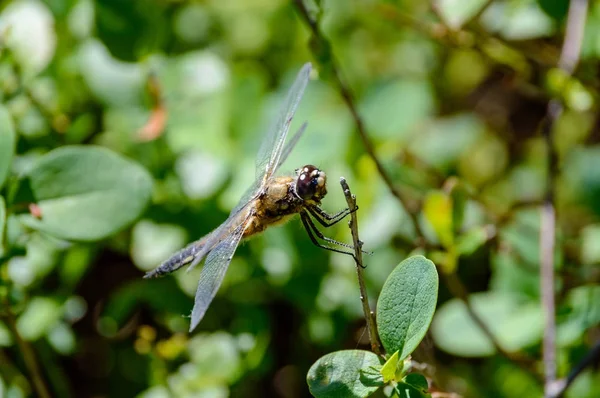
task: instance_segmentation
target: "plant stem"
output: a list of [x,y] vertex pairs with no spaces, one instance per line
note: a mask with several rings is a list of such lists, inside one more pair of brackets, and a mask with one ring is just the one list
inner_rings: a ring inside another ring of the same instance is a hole
[[370,308],[367,291],[364,280],[364,267],[362,259],[362,243],[359,238],[358,229],[356,198],[351,192],[349,187],[345,179],[341,176],[340,181],[348,206],[351,211],[349,225],[353,239],[353,244],[355,253],[354,257],[356,262],[356,268],[360,292],[360,297],[367,326],[367,330],[372,350],[376,355],[383,356],[380,346],[373,312]]
[[26,366],[32,379],[33,386],[38,397],[43,398],[50,398],[49,392],[43,378],[41,371],[31,344],[23,339],[17,328],[15,316],[10,309],[7,302],[5,302],[6,306],[5,319],[14,336],[18,346],[21,352]]
[[[556,323],[554,285],[554,257],[556,234],[556,216],[554,192],[557,172],[558,156],[555,150],[552,132],[555,123],[563,112],[563,105],[560,99],[554,97],[548,104],[545,118],[542,123],[542,134],[545,140],[548,156],[546,190],[541,211],[540,244],[540,286],[542,294],[542,307],[545,314],[545,323],[543,343],[544,383],[544,397],[552,397],[555,386],[557,369],[556,362]],[[558,65],[566,74],[572,75],[578,63],[582,43],[588,4],[588,0],[571,0],[568,12],[565,37]]]

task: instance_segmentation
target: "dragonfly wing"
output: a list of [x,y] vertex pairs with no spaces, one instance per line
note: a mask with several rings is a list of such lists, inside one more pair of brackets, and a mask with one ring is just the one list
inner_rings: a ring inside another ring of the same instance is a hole
[[285,146],[278,164],[274,171],[276,172],[285,161],[299,140],[304,132],[307,126],[305,121],[300,128],[288,142]]
[[219,242],[209,253],[204,266],[201,272],[194,303],[191,318],[190,332],[194,330],[201,320],[217,292],[223,280],[232,258],[241,239],[249,217],[246,217],[243,223],[237,227],[237,229],[225,239]]
[[256,161],[256,178],[254,183],[246,192],[238,203],[230,213],[230,217],[236,215],[259,195],[268,179],[270,179],[288,156],[302,135],[306,127],[305,122],[287,145],[284,145],[291,122],[306,87],[312,67],[311,63],[306,63],[298,74],[295,81],[289,91],[284,104],[281,109],[277,119],[263,139]]
[[256,172],[257,180],[261,182],[265,181],[272,177],[279,163],[284,145],[291,122],[307,85],[312,67],[310,63],[306,63],[298,74],[274,123],[270,127],[262,142],[257,158],[256,165]]

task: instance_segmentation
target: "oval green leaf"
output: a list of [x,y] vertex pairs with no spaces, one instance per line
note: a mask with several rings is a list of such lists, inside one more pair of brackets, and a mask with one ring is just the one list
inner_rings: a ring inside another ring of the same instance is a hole
[[315,397],[366,397],[370,395],[383,385],[383,380],[380,373],[381,363],[378,356],[371,352],[362,350],[344,350],[331,353],[322,357],[311,366],[307,376],[307,381],[311,394]]
[[413,256],[401,262],[390,275],[384,285],[377,306],[377,324],[381,342],[388,353],[399,351],[399,360],[405,359],[419,344],[429,327],[436,307],[438,291],[438,275],[434,263],[422,256]]
[[5,250],[4,245],[5,234],[6,228],[6,220],[7,222],[6,213],[6,209],[4,197],[0,196],[0,256],[1,258],[4,254]]
[[[488,327],[504,350],[511,352],[516,352],[524,348],[535,344],[541,340],[543,329],[543,318],[538,304],[527,300],[519,295],[506,292],[486,292],[470,294],[469,300],[474,310]],[[443,350],[454,355],[466,357],[481,357],[493,355],[495,351],[493,344],[469,315],[463,302],[458,299],[453,299],[441,305],[432,326],[432,335],[436,344]]]
[[33,228],[63,239],[81,241],[93,241],[105,238],[117,232],[135,220],[145,209],[150,199],[152,191],[152,178],[142,166],[105,148],[89,146],[66,146],[47,153],[38,160],[27,176],[30,189],[39,210],[37,217],[25,215],[20,218],[22,222]]
[[11,116],[4,106],[0,105],[0,187],[1,189],[9,174],[12,160],[14,155],[16,138],[14,127]]

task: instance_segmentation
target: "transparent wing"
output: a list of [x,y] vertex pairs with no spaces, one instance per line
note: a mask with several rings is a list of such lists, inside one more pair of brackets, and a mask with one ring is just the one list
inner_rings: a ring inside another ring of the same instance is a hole
[[291,122],[306,87],[312,67],[310,63],[306,63],[297,76],[295,81],[290,89],[284,104],[281,109],[277,119],[263,139],[256,161],[256,177],[252,186],[247,190],[238,203],[230,213],[230,217],[235,215],[241,211],[247,204],[257,197],[266,181],[272,177],[291,152],[306,128],[305,122],[284,148],[284,145]]
[[[252,186],[247,190],[238,203],[233,209],[230,214],[230,218],[239,213],[259,195],[263,184],[263,177],[260,178],[256,179]],[[303,134],[308,124],[305,122],[285,146],[283,150],[278,164],[273,170],[271,174],[272,175],[278,170],[285,161]]]
[[277,166],[274,171],[275,173],[285,161],[299,140],[307,127],[306,121],[295,134],[288,142],[284,148],[281,157]]
[[219,288],[223,280],[230,263],[243,234],[248,218],[247,216],[245,221],[231,234],[225,239],[218,243],[209,253],[205,264],[201,272],[194,303],[191,318],[190,332],[194,330],[201,320]]
[[197,241],[201,245],[196,252],[193,259],[188,261],[186,264],[190,264],[186,272],[188,272],[201,262],[204,257],[206,256],[223,241],[230,239],[231,235],[235,233],[240,228],[244,230],[246,222],[250,213],[251,206],[255,202],[251,201],[244,204],[239,211],[229,216],[225,222],[224,222],[212,232],[210,234],[205,241]]
[[261,184],[271,178],[280,162],[281,155],[291,122],[306,87],[312,67],[310,63],[306,63],[299,72],[290,90],[274,124],[271,125],[269,130],[262,142],[256,161],[256,180]]

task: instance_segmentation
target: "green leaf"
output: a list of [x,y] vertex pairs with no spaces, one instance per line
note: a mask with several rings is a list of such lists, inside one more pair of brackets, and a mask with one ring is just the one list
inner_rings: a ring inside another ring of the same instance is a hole
[[512,40],[529,40],[552,35],[556,29],[554,22],[541,8],[538,4],[530,1],[523,1],[521,2],[492,2],[490,6],[485,10],[480,21],[483,27],[488,31],[501,36],[505,39]]
[[471,229],[457,239],[456,246],[456,250],[459,255],[470,255],[482,246],[490,239],[493,237],[494,231],[490,226],[482,226],[480,227],[476,227]]
[[439,191],[430,192],[425,199],[423,207],[423,213],[435,232],[439,241],[444,247],[448,248],[453,245],[454,232],[453,221],[453,206],[451,197],[443,192]]
[[394,388],[398,396],[402,398],[423,398],[430,397],[430,395],[416,387],[407,383],[400,382]]
[[569,4],[569,0],[537,0],[540,7],[545,13],[554,19],[560,21],[564,20],[565,16],[567,15]]
[[568,293],[563,305],[559,311],[559,323],[557,333],[557,341],[560,346],[567,347],[573,344],[579,339],[581,339],[586,330],[600,323],[600,285],[595,285],[591,284],[578,287],[573,289]]
[[32,341],[41,337],[47,332],[54,327],[61,317],[62,313],[60,304],[54,300],[46,297],[35,297],[30,301],[25,310],[19,317],[16,325],[20,335],[23,339]]
[[93,241],[105,238],[117,232],[135,220],[145,209],[150,199],[152,190],[152,179],[146,170],[136,163],[104,148],[98,147],[66,146],[52,151],[41,157],[27,175],[29,186],[40,212],[39,219],[29,215],[22,215],[21,221],[32,228],[46,232],[58,238],[81,241]]
[[590,9],[585,26],[585,30],[581,53],[583,59],[597,59],[600,54],[600,4],[594,2]]
[[4,197],[0,196],[0,256],[1,258],[4,254],[5,250],[4,243],[4,236],[6,229],[6,224],[7,220],[6,215],[6,207]]
[[382,84],[375,86],[367,91],[360,106],[361,113],[364,114],[365,122],[373,136],[377,138],[400,139],[407,137],[418,124],[428,119],[434,113],[435,105],[433,90],[429,82],[425,80],[416,80],[400,79],[395,81],[388,81]]
[[434,263],[420,255],[408,258],[399,264],[386,280],[377,304],[377,324],[381,340],[386,351],[391,352],[400,351],[399,360],[406,358],[417,346],[424,336],[431,322],[436,307],[438,291],[438,276]]
[[[471,293],[469,300],[474,310],[484,322],[503,348],[509,352],[515,352],[539,342],[543,332],[543,322],[542,315],[538,303],[528,302],[519,295],[502,292]],[[432,326],[432,335],[437,345],[445,351],[454,355],[469,357],[480,357],[493,355],[496,349],[481,329],[470,317],[463,302],[458,299],[452,299],[439,308]]]
[[0,189],[2,187],[8,175],[9,175],[12,159],[14,155],[16,138],[13,122],[9,113],[4,106],[0,105]]
[[384,383],[382,377],[376,378],[372,377],[374,370],[381,370],[381,364],[378,356],[371,352],[360,350],[344,350],[334,352],[323,356],[312,365],[307,376],[307,381],[311,394],[316,397],[366,397],[373,393]]
[[477,14],[487,2],[486,0],[436,0],[435,5],[439,14],[444,20],[446,24],[455,29],[460,28],[463,24],[467,22]]
[[419,129],[419,133],[412,138],[408,144],[408,151],[419,159],[426,159],[429,166],[442,171],[450,173],[455,169],[457,161],[464,156],[465,150],[477,144],[481,137],[485,134],[486,126],[476,115],[469,113],[463,113],[451,116],[430,120]]
[[427,392],[429,388],[429,385],[426,378],[422,375],[418,373],[410,373],[405,376],[403,381],[407,384],[408,384],[424,392]]
[[396,372],[398,368],[399,359],[398,355],[399,353],[397,350],[387,361],[383,366],[381,370],[381,374],[383,377],[384,384],[396,379]]

